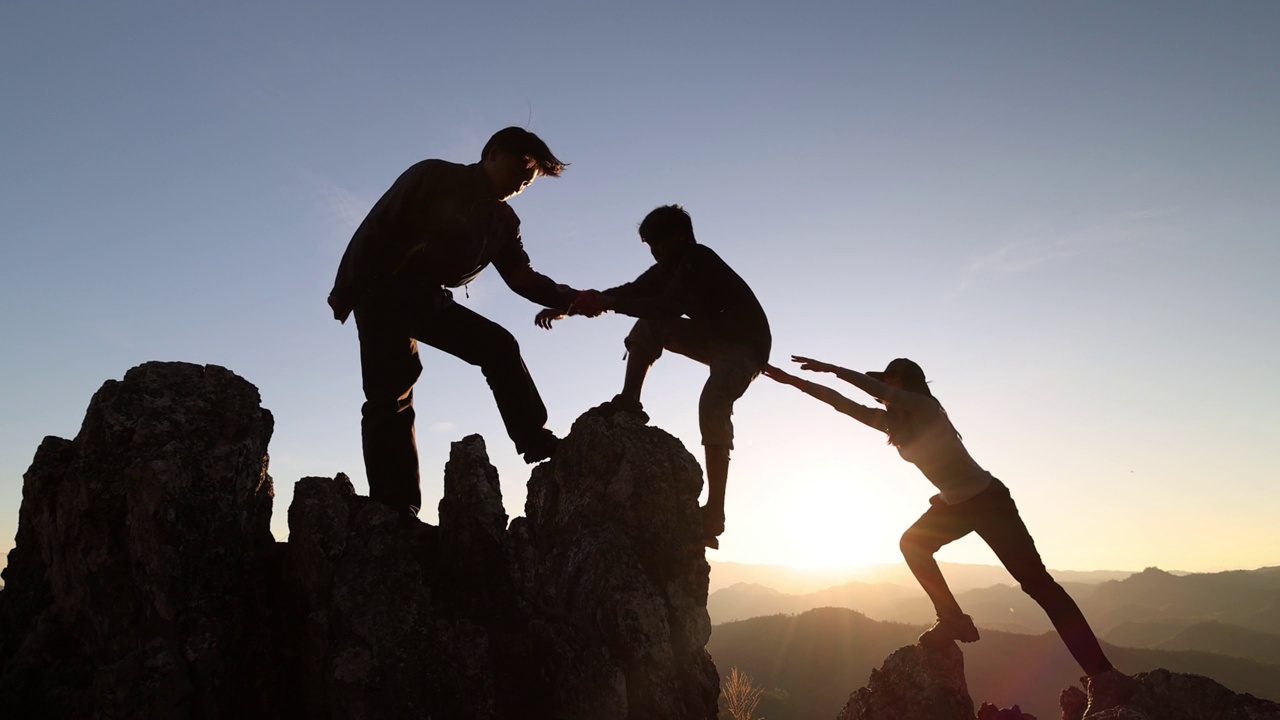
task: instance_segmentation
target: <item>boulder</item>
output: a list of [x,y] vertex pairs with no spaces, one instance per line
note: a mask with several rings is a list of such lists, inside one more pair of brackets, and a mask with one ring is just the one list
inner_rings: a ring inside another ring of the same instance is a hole
[[[1280,703],[1260,699],[1245,693],[1237,693],[1206,677],[1159,669],[1135,675],[1136,689],[1124,705],[1089,715],[1089,720],[1200,720],[1206,718],[1217,720],[1280,720]],[[1063,692],[1061,703],[1063,720],[1081,720],[1087,700],[1084,692],[1075,687]]]
[[868,685],[852,693],[836,720],[974,720],[974,706],[965,682],[963,655],[954,644],[942,650],[928,650],[918,645],[902,647],[889,656],[881,667],[872,671]]
[[[267,446],[274,426],[271,414],[260,407],[257,388],[225,368],[181,363],[148,363],[130,370],[121,381],[108,381],[94,396],[76,439],[45,438],[24,480],[19,526],[0,597],[0,715],[12,717],[233,717],[268,692],[274,676],[261,660],[271,647],[271,612],[262,580],[275,552],[269,525],[273,492],[267,469]],[[21,709],[24,714],[6,715],[5,709]]]

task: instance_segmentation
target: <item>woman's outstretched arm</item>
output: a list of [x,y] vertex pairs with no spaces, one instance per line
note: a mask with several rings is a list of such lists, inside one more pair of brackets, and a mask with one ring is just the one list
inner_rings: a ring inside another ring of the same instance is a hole
[[850,400],[834,390],[819,384],[799,378],[771,365],[765,365],[764,374],[778,382],[792,386],[813,397],[829,405],[838,411],[851,417],[877,430],[886,431],[886,411],[865,406]]
[[792,361],[800,364],[801,369],[819,372],[830,372],[840,379],[853,385],[880,400],[895,401],[907,400],[907,392],[891,386],[870,377],[863,373],[806,357],[793,355]]

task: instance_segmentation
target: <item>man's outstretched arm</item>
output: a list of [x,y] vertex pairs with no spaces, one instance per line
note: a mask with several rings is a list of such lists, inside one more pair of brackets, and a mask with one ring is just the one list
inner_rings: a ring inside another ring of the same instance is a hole
[[668,271],[658,265],[653,265],[633,281],[602,291],[592,298],[591,308],[603,311],[610,311],[638,318],[680,317],[689,303],[679,277],[673,279]]
[[549,277],[538,272],[532,267],[528,256],[517,236],[510,250],[494,259],[494,265],[508,287],[525,299],[551,309],[567,312],[580,292],[566,285],[557,283]]
[[534,322],[537,326],[546,329],[552,329],[552,323],[571,315],[580,315],[588,317],[598,317],[604,310],[600,307],[599,292],[594,290],[579,291],[574,300],[566,311],[552,308],[545,309],[536,314]]

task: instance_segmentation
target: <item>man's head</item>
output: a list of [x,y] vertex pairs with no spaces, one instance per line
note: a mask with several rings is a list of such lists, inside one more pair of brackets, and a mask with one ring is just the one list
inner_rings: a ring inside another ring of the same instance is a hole
[[639,233],[643,242],[649,245],[652,255],[659,264],[667,264],[678,259],[685,249],[696,242],[690,216],[681,205],[669,205],[656,208],[647,215],[639,226]]
[[505,200],[519,194],[540,175],[558,177],[567,165],[553,155],[548,147],[538,136],[519,127],[509,127],[495,133],[486,144],[482,151],[481,163],[491,188],[500,200]]

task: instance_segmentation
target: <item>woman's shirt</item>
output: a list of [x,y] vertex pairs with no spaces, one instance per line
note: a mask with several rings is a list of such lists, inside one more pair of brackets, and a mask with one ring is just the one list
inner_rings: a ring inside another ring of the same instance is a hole
[[946,414],[934,398],[920,394],[899,391],[900,403],[903,395],[911,397],[904,404],[910,405],[909,410],[919,418],[919,429],[916,436],[908,443],[897,448],[901,457],[917,466],[930,482],[937,487],[944,501],[950,506],[968,500],[987,488],[994,478],[972,459]]

